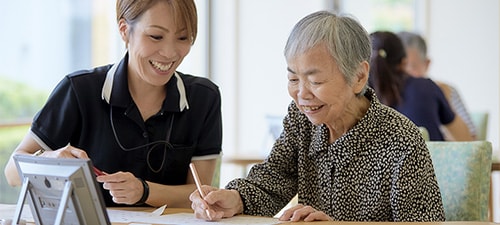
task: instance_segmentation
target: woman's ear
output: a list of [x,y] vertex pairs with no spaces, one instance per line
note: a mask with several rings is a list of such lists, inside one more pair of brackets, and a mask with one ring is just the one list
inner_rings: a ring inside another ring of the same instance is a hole
[[362,61],[364,62],[361,62],[358,68],[355,78],[353,79],[352,86],[355,94],[358,94],[362,92],[366,85],[368,81],[369,73],[369,63],[366,61]]
[[128,45],[129,37],[129,25],[126,21],[126,20],[122,18],[118,22],[118,27],[120,35],[122,39],[125,43],[126,47]]

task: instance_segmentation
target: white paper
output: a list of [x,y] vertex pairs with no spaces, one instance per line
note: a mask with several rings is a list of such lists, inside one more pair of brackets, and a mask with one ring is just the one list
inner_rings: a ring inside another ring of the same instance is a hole
[[140,219],[150,217],[151,213],[151,212],[125,210],[111,209],[107,209],[108,215],[111,222],[120,222],[124,223],[137,222],[144,222]]
[[108,209],[108,214],[112,223],[124,223],[147,224],[207,224],[211,225],[228,224],[255,224],[259,225],[276,224],[283,223],[275,218],[266,217],[262,217],[239,215],[234,217],[228,218],[223,219],[218,221],[207,221],[200,219],[195,218],[194,213],[179,213],[169,214],[158,216],[151,216],[151,213],[147,212],[142,212],[123,210],[112,209]]
[[167,206],[168,205],[164,205],[162,206],[150,213],[150,216],[161,216],[166,208]]

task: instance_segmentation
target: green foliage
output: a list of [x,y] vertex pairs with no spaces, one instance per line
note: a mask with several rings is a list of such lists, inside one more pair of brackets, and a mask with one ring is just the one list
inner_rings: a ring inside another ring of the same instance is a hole
[[[29,124],[25,126],[21,126],[8,128],[1,128],[0,131],[0,169],[2,172],[11,154],[27,132],[29,128]],[[0,203],[16,203],[18,198],[18,194],[20,189],[19,187],[11,187],[7,182],[3,171],[0,175],[0,193],[2,193],[0,196]]]
[[404,30],[413,30],[414,28],[415,13],[413,5],[415,4],[413,0],[373,0],[372,3],[374,5],[372,19],[372,27],[370,32],[377,31],[389,31],[396,32]]
[[[45,102],[48,95],[47,91],[38,90],[23,83],[10,80],[0,76],[0,123],[4,123],[13,121],[24,120],[32,118]],[[12,152],[20,142],[29,129],[29,125],[20,126],[0,128],[0,197],[0,203],[16,203],[18,198],[19,187],[14,188],[8,185],[3,172],[5,166],[9,159]]]
[[0,77],[0,120],[5,121],[12,120],[20,118],[29,118],[33,117],[36,112],[41,108],[45,101],[48,95],[47,91],[38,90],[27,85],[26,84],[10,80],[4,77]]

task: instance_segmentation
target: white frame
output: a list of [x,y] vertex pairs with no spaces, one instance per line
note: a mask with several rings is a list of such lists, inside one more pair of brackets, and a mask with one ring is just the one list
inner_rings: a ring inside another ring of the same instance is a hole
[[25,155],[15,155],[14,159],[23,183],[16,208],[13,220],[14,224],[18,225],[26,198],[28,198],[31,211],[36,224],[111,224],[109,218],[101,192],[91,168],[93,168],[91,161],[87,159],[50,158]]

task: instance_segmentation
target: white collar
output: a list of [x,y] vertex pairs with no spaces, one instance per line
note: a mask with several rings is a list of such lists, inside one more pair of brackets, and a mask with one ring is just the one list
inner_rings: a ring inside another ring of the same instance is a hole
[[[117,66],[118,68],[118,63],[115,63],[110,69],[107,73],[105,81],[102,90],[102,99],[106,101],[109,105],[112,91],[114,76],[116,72]],[[184,84],[180,76],[177,72],[173,73],[177,80],[177,86],[180,98],[179,99],[179,107],[181,112],[185,109],[189,109],[189,106],[186,95],[185,88]]]

